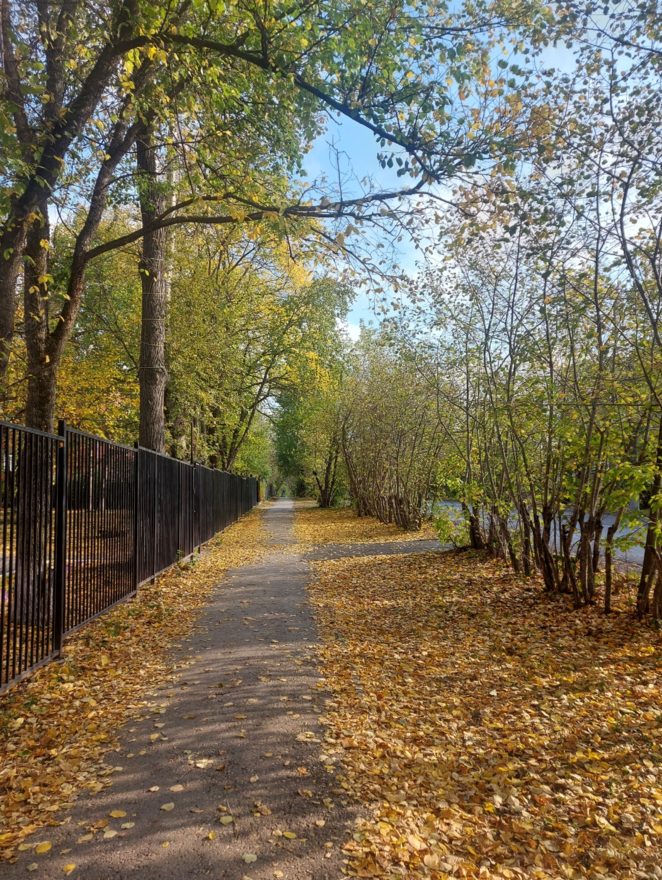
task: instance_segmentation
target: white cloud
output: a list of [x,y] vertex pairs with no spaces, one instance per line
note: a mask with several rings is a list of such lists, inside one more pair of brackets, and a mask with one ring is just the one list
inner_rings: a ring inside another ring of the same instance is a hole
[[344,320],[338,320],[338,326],[349,338],[352,342],[356,342],[359,338],[361,333],[361,327],[359,324]]

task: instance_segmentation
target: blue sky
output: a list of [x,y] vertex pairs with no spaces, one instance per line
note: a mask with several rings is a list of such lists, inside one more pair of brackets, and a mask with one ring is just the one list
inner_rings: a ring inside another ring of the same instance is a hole
[[[361,180],[370,179],[370,189],[402,188],[407,183],[390,169],[382,169],[377,161],[378,145],[374,136],[362,126],[348,119],[332,120],[328,123],[326,131],[317,139],[305,160],[304,167],[310,181],[326,177],[332,187],[336,188],[337,171],[335,158],[337,154],[343,177],[343,191],[346,196],[358,196],[361,192]],[[360,322],[375,325],[378,321],[371,303],[368,291],[364,288],[357,290],[356,297],[347,319],[347,330],[352,338],[357,338]],[[401,249],[401,267],[415,270],[416,253],[413,247],[408,246]]]
[[[358,124],[346,118],[328,117],[326,130],[317,139],[304,161],[304,168],[310,182],[326,176],[332,191],[336,190],[337,171],[335,161],[336,154],[343,170],[343,195],[349,196],[361,194],[361,181],[365,178],[370,180],[369,188],[373,190],[397,189],[406,185],[406,178],[398,178],[394,170],[381,168],[376,158],[379,148],[374,135]],[[368,290],[362,287],[357,291],[356,298],[348,316],[348,331],[353,338],[357,337],[360,323],[377,325],[378,319],[372,306]],[[562,44],[544,48],[539,59],[539,65],[570,73],[574,65],[574,54]],[[399,263],[401,268],[412,274],[416,273],[419,256],[412,242],[402,242]],[[514,53],[509,60],[520,60]]]

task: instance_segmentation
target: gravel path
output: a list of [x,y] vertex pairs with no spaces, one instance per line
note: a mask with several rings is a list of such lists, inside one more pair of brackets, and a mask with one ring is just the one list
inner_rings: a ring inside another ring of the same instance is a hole
[[29,842],[50,841],[53,848],[42,856],[32,850],[21,853],[16,863],[2,867],[3,880],[29,876],[50,880],[68,875],[83,880],[187,880],[206,878],[235,880],[275,878],[333,880],[342,876],[342,846],[355,815],[344,802],[332,771],[319,757],[323,749],[319,717],[325,699],[311,653],[316,635],[305,592],[309,563],[291,551],[293,504],[279,500],[264,512],[275,551],[259,565],[235,569],[219,587],[175,661],[183,667],[175,682],[157,690],[144,717],[123,730],[119,750],[107,759],[115,767],[110,788],[78,799],[64,825],[35,834]]

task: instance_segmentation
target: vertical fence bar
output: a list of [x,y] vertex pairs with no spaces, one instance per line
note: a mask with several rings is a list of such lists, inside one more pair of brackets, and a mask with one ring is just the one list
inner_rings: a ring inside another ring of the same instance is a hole
[[153,523],[152,536],[151,536],[153,545],[152,549],[153,553],[151,574],[154,575],[157,571],[157,516],[158,494],[158,478],[159,474],[158,463],[158,459],[154,456],[154,466],[153,489],[154,493],[153,498]]
[[0,690],[48,659],[61,654],[64,636],[136,591],[139,584],[149,580],[201,546],[249,510],[259,501],[260,487],[254,477],[243,477],[138,448],[125,446],[69,428],[61,420],[57,435],[0,422],[0,504],[3,556],[0,565]]
[[60,420],[58,426],[58,436],[56,474],[55,558],[54,597],[53,620],[53,649],[56,656],[61,656],[64,621],[66,581],[66,520],[67,498],[67,447],[66,426],[64,420]]
[[134,553],[133,564],[133,580],[136,591],[140,582],[139,561],[139,546],[140,500],[140,451],[137,441],[134,445],[135,452],[133,476],[134,484],[134,508],[133,549]]

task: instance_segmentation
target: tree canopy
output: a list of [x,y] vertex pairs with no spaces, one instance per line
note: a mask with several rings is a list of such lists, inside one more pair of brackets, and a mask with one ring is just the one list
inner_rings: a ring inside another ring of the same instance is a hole
[[[311,492],[325,505],[351,499],[358,510],[416,529],[427,516],[437,516],[441,533],[507,558],[518,573],[541,575],[548,592],[570,592],[576,605],[594,602],[599,589],[609,609],[615,558],[638,540],[644,547],[636,607],[661,616],[660,533],[662,446],[661,365],[662,243],[659,9],[650,2],[497,2],[432,3],[324,2],[304,3],[116,0],[106,3],[2,2],[0,22],[0,330],[3,415],[48,431],[58,413],[91,430],[201,460]],[[340,122],[368,136],[373,147],[367,175],[347,173],[341,147],[322,175],[308,174],[308,155]],[[353,344],[341,328],[357,292],[374,296],[382,323]]]

